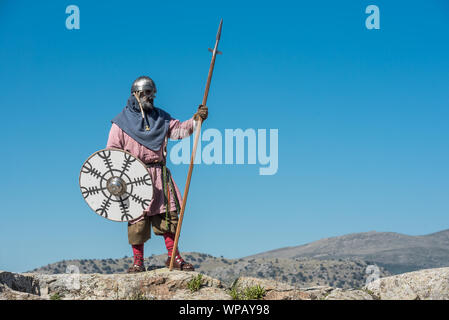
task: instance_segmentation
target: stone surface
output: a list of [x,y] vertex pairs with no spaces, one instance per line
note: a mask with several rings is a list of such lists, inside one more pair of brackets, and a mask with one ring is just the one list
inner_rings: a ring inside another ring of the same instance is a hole
[[333,290],[326,295],[321,298],[324,300],[374,300],[373,296],[368,293],[367,291],[361,290],[343,290],[339,288]]
[[0,300],[43,300],[43,298],[38,295],[24,292],[16,291],[11,289],[7,286],[3,284],[0,284]]
[[0,284],[4,285],[12,290],[22,292],[39,295],[39,285],[35,278],[31,276],[27,276],[23,274],[20,274],[3,271],[0,271]]
[[220,281],[204,275],[202,277],[202,284],[200,290],[192,294],[188,288],[188,282],[199,274],[195,272],[168,271],[167,267],[146,272],[133,274],[113,274],[109,275],[97,274],[61,274],[55,275],[33,274],[33,276],[39,283],[41,295],[46,298],[50,298],[56,294],[63,299],[96,299],[100,300],[121,299],[162,299],[166,300],[173,299],[202,299],[198,296],[203,295],[209,299],[225,299],[229,297],[222,290],[223,287]]
[[383,300],[449,300],[449,268],[438,268],[434,269],[428,269],[406,273],[394,276],[378,279],[368,284],[365,288]]
[[323,299],[334,290],[339,289],[328,286],[316,286],[318,287],[301,288],[300,290],[309,295],[311,300],[321,300]]
[[[150,271],[134,274],[46,274],[32,273],[18,274],[4,271],[0,271],[0,300],[60,299],[67,300],[115,300],[119,299],[132,300],[150,300],[155,299],[172,300],[231,300],[230,287],[225,286],[221,281],[203,274],[199,290],[192,292],[187,284],[198,276],[198,272],[169,271],[166,267]],[[325,286],[305,288],[298,288],[285,283],[272,280],[249,277],[240,277],[233,284],[232,288],[241,292],[247,289],[258,285],[266,291],[262,299],[269,300],[386,300],[392,299],[401,300],[429,299],[434,300],[449,300],[449,268],[437,268],[417,271],[379,279],[372,282],[360,289],[344,289]]]
[[311,294],[305,292],[288,284],[272,280],[255,278],[253,277],[240,277],[235,281],[234,285],[237,290],[242,291],[249,287],[253,287],[258,285],[265,289],[265,295],[263,299],[268,300],[311,300],[312,298]]

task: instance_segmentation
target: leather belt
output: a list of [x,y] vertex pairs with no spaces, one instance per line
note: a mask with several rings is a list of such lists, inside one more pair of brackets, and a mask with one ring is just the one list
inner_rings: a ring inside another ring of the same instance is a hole
[[151,167],[158,166],[162,167],[165,166],[165,162],[154,162],[150,163],[146,163],[146,165],[145,163],[146,167]]

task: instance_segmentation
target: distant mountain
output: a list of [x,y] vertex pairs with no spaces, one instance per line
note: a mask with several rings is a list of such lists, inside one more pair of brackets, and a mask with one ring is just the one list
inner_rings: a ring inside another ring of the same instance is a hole
[[386,269],[393,274],[397,274],[417,270],[431,268],[445,267],[449,266],[449,229],[439,232],[421,236],[412,236],[390,232],[378,232],[374,231],[361,233],[357,233],[322,239],[308,244],[292,247],[288,247],[260,253],[244,258],[246,259],[271,258],[296,259],[294,258],[331,259],[358,259],[371,262]]

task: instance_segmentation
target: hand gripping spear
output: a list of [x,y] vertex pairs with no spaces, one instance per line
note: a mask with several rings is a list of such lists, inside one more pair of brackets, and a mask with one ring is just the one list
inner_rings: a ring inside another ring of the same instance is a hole
[[[175,257],[177,251],[178,243],[187,199],[190,184],[194,163],[198,140],[201,129],[202,120],[199,116],[198,124],[196,129],[194,142],[186,184],[182,201],[181,209],[178,223],[175,238],[169,269],[170,271],[173,269],[173,265]],[[221,54],[221,52],[217,50],[221,34],[222,25],[223,19],[221,19],[216,37],[214,49],[207,49],[212,53],[212,57],[209,70],[208,75],[206,86],[202,102],[202,105],[206,106],[210,85],[214,67],[215,62],[216,54]]]

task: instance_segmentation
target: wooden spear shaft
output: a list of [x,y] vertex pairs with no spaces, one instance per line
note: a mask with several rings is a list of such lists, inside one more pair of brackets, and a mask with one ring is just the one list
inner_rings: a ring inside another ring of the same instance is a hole
[[[189,169],[186,184],[182,201],[181,209],[175,237],[169,269],[170,271],[173,269],[173,265],[175,257],[177,251],[178,243],[182,225],[183,218],[187,200],[194,163],[198,141],[201,130],[202,121],[201,117],[199,117],[195,135],[194,143],[190,161]],[[218,50],[218,44],[220,39],[223,19],[221,19],[217,33],[215,45],[213,50],[209,49],[212,53],[212,57],[209,70],[208,75],[206,86],[202,102],[202,105],[206,106],[210,86],[215,62],[216,54],[222,54]]]

